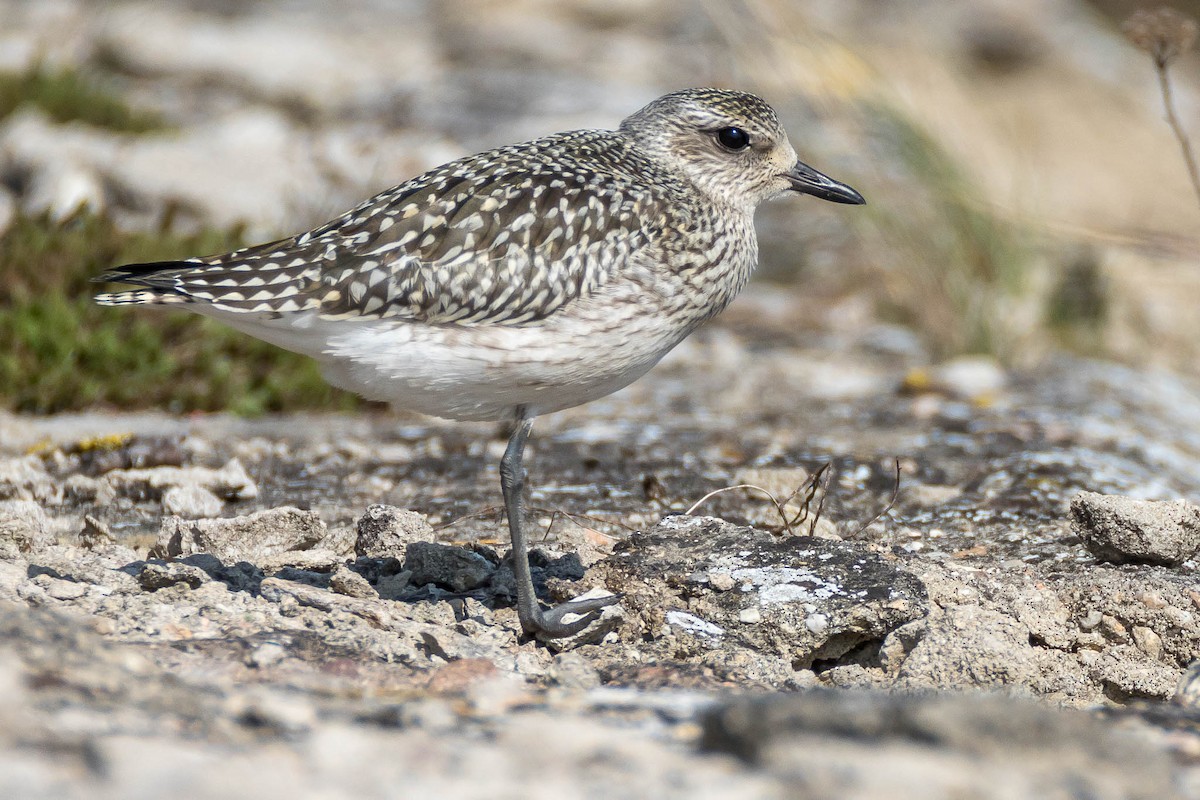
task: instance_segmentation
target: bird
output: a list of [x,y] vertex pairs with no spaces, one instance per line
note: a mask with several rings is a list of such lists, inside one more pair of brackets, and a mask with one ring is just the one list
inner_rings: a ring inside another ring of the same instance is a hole
[[759,257],[753,214],[762,201],[796,193],[842,204],[865,204],[862,194],[799,160],[773,107],[755,94],[730,89],[694,88],[667,93],[625,118],[616,129],[586,129],[558,133],[451,161],[376,195],[336,219],[298,235],[214,256],[116,267],[94,279],[137,287],[94,297],[100,305],[181,307],[219,320],[246,334],[316,359],[330,383],[396,407],[454,420],[494,420],[512,426],[499,469],[517,591],[516,609],[522,632],[544,640],[569,636],[587,628],[618,595],[584,598],[543,609],[532,580],[522,519],[523,455],[535,417],[605,397],[638,379],[694,330],[724,309],[748,281]]

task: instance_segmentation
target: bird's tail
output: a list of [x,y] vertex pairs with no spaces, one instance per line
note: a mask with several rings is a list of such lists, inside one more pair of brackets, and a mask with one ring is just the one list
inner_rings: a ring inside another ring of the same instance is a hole
[[197,267],[197,261],[168,261],[127,265],[109,270],[91,280],[97,283],[125,283],[143,287],[135,290],[96,294],[93,300],[100,305],[115,306],[146,304],[162,305],[167,304],[184,304],[196,302],[183,288],[180,275]]

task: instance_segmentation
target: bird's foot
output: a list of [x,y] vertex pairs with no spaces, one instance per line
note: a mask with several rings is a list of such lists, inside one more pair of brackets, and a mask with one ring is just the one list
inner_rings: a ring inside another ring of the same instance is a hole
[[[583,630],[599,618],[601,610],[620,601],[622,594],[609,594],[596,597],[584,598],[563,603],[543,611],[540,607],[534,608],[530,614],[519,614],[523,631],[542,639],[553,639],[571,636]],[[578,614],[579,619],[564,622],[564,618]]]

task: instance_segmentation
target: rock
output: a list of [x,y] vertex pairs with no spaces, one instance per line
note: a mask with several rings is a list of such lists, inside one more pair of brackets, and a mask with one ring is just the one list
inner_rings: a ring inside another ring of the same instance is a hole
[[137,501],[148,500],[161,500],[165,492],[172,487],[198,486],[228,501],[246,500],[257,497],[258,491],[255,483],[238,459],[232,459],[218,470],[202,467],[183,467],[163,466],[139,469],[114,470],[105,474],[105,478],[117,495]]
[[1200,549],[1200,507],[1182,500],[1170,502],[1139,500],[1121,496],[1082,492],[1071,501],[1072,529],[1097,558],[1115,563],[1143,563],[1176,566],[1194,556]]
[[235,719],[250,728],[268,731],[276,735],[294,736],[308,732],[317,721],[316,711],[310,699],[293,692],[284,692],[262,685],[231,697],[228,703],[228,713]]
[[375,585],[375,590],[381,598],[391,600],[399,599],[409,587],[413,572],[409,570],[403,570],[395,574],[381,576]]
[[[386,14],[378,31],[358,27],[359,36],[347,37],[341,31],[351,21],[306,15],[281,17],[266,12],[235,18],[191,8],[164,8],[152,3],[113,8],[111,23],[103,27],[103,45],[119,55],[122,65],[138,74],[170,75],[181,81],[200,74],[210,80],[268,100],[271,105],[296,105],[303,108],[335,108],[366,91],[372,96],[394,87],[398,75],[405,81],[428,81],[436,78],[440,55],[418,15],[404,9],[395,17]],[[389,45],[400,23],[407,27],[410,50],[402,55]]]
[[46,470],[41,459],[35,456],[0,460],[0,500],[36,500],[45,502],[54,498],[58,493],[51,477]]
[[329,550],[324,547],[326,540],[322,539],[312,549],[302,550],[289,550],[277,553],[261,555],[255,565],[269,573],[276,573],[291,568],[322,573],[328,573],[342,566],[345,560],[344,555]]
[[343,595],[367,599],[374,598],[379,596],[366,579],[344,565],[339,565],[330,577],[329,585],[331,590]]
[[1176,694],[1180,678],[1179,671],[1147,656],[1133,644],[1123,644],[1108,648],[1100,653],[1091,666],[1092,677],[1103,685],[1107,696],[1123,701],[1132,698],[1142,698],[1156,700],[1167,700]]
[[71,580],[66,580],[45,574],[39,574],[32,580],[45,591],[47,597],[60,601],[68,601],[77,600],[88,594],[88,585]]
[[905,628],[897,633],[911,640],[917,639],[915,645],[906,644],[901,647],[908,651],[898,668],[898,685],[916,688],[957,689],[1028,685],[1041,674],[1038,654],[1030,644],[1028,629],[1010,616],[977,606],[963,605],[949,607],[925,620],[923,632]]
[[[882,641],[890,631],[925,614],[925,591],[920,579],[856,544],[805,536],[777,537],[764,531],[738,526],[711,517],[675,517],[664,518],[657,526],[619,543],[613,556],[598,566],[609,589],[626,594],[622,603],[652,640],[672,632],[663,646],[694,648],[752,649],[784,655],[796,670],[819,660],[834,659],[869,641]],[[728,574],[736,585],[727,591],[711,591],[707,575]],[[718,636],[718,629],[732,635]]]
[[1191,663],[1180,678],[1171,699],[1172,703],[1194,710],[1200,708],[1200,659]]
[[357,536],[355,529],[347,525],[341,525],[329,528],[325,538],[319,543],[318,548],[334,553],[342,560],[352,559],[355,555],[355,547]]
[[932,387],[950,396],[975,402],[989,401],[1004,390],[1008,382],[1008,377],[1002,366],[993,358],[985,356],[961,356],[945,361],[933,368],[931,375]]
[[192,520],[169,517],[163,520],[158,538],[151,552],[152,556],[165,558],[207,553],[226,563],[257,560],[295,550],[308,550],[317,545],[326,535],[326,526],[315,512],[283,507],[261,511],[247,516],[226,519]]
[[601,681],[599,673],[589,660],[575,652],[562,652],[555,656],[548,670],[547,675],[551,682],[555,685],[570,689],[593,689],[601,685]]
[[34,173],[29,186],[22,198],[22,211],[33,216],[48,211],[54,219],[61,220],[85,207],[102,213],[108,204],[102,178],[98,171],[90,165],[69,160],[43,163]]
[[8,558],[16,558],[18,553],[29,553],[38,551],[54,544],[56,539],[50,529],[50,523],[42,507],[37,503],[30,500],[0,500],[0,556]]
[[968,796],[973,798],[1044,797],[1151,798],[1176,796],[1166,755],[1147,742],[1112,729],[1090,714],[1052,708],[1016,697],[996,695],[941,694],[913,696],[872,691],[823,691],[743,698],[726,701],[704,714],[701,746],[708,751],[733,754],[776,777],[785,786],[804,787],[794,797],[885,797],[900,800]]
[[143,589],[147,591],[154,591],[182,584],[194,589],[211,580],[210,576],[199,567],[179,562],[148,561],[143,564],[141,569],[137,572],[136,577]]
[[288,655],[287,649],[278,642],[266,641],[257,645],[247,654],[246,661],[247,665],[259,669],[266,669],[284,660]]
[[113,546],[116,542],[108,525],[91,515],[85,515],[83,527],[79,534],[80,545],[85,548],[91,550]]
[[479,554],[463,548],[438,543],[421,541],[410,543],[405,550],[404,569],[412,571],[411,582],[417,586],[432,583],[456,592],[463,592],[478,588],[488,583],[496,569],[495,565]]
[[381,504],[369,505],[357,524],[357,536],[354,546],[354,553],[361,557],[383,558],[388,557],[401,557],[410,543],[417,541],[427,542],[433,540],[434,533],[425,516],[409,510]]
[[218,516],[224,508],[224,502],[217,495],[200,485],[192,484],[181,486],[172,486],[164,492],[162,499],[163,513],[189,519],[209,518]]
[[63,486],[64,497],[68,502],[83,503],[89,503],[99,506],[107,505],[115,499],[116,493],[108,481],[81,474],[75,474],[68,477]]

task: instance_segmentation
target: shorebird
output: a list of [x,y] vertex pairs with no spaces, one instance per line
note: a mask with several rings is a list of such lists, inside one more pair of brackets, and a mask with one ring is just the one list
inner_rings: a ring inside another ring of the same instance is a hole
[[668,93],[628,117],[614,130],[582,130],[560,133],[453,161],[389,189],[325,225],[292,237],[215,256],[114,268],[95,279],[140,287],[95,297],[100,304],[178,306],[219,319],[240,331],[318,360],[332,384],[407,409],[456,420],[503,420],[514,425],[499,470],[511,540],[519,622],[526,633],[545,638],[569,636],[587,627],[616,596],[577,600],[544,610],[535,596],[521,516],[524,450],[535,416],[589,402],[631,384],[705,321],[722,311],[749,279],[759,257],[752,216],[759,203],[790,191],[848,205],[865,202],[860,193],[799,161],[772,107],[754,94],[705,87]]

